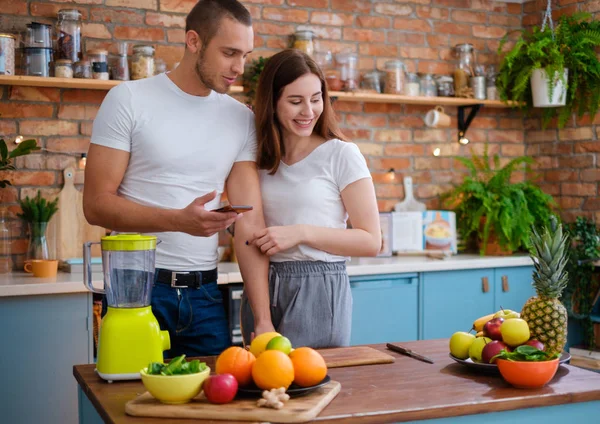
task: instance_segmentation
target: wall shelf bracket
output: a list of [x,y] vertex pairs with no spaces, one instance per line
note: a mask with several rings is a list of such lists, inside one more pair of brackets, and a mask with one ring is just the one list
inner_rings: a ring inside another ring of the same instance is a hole
[[[469,105],[458,106],[458,143],[465,145],[469,143],[469,140],[465,136],[467,130],[483,104],[475,104]],[[469,113],[465,121],[465,108],[470,108]]]

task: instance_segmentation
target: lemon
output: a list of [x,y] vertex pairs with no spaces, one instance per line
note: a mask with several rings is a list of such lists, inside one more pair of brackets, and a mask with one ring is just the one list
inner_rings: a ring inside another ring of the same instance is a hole
[[258,359],[259,355],[265,351],[267,345],[272,338],[282,335],[276,332],[266,332],[268,333],[263,333],[255,337],[252,341],[250,347],[250,352]]
[[266,350],[277,350],[282,352],[288,355],[292,349],[292,345],[289,339],[284,336],[276,336],[269,341],[266,346]]

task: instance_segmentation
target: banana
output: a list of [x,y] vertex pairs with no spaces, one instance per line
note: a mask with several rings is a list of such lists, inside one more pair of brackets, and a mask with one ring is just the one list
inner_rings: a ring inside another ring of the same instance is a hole
[[484,326],[489,320],[493,319],[495,314],[493,313],[479,318],[473,322],[473,324],[472,329],[476,331],[477,332],[482,331]]
[[484,332],[482,331],[480,331],[476,333],[476,337],[482,337],[484,336]]

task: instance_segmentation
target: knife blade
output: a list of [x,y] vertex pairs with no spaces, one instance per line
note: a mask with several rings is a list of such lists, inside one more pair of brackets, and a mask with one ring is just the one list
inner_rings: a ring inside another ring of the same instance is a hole
[[427,357],[417,353],[409,349],[399,345],[395,345],[387,342],[386,347],[391,350],[414,358],[428,363],[433,364],[434,362],[433,360]]

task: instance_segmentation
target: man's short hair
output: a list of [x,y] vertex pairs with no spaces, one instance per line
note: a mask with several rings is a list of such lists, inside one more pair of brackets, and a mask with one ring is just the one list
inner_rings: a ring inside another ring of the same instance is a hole
[[192,9],[186,17],[186,33],[191,30],[197,32],[204,46],[208,45],[217,32],[221,23],[223,18],[231,18],[247,26],[252,26],[252,21],[251,16],[248,10],[238,0],[200,0]]

